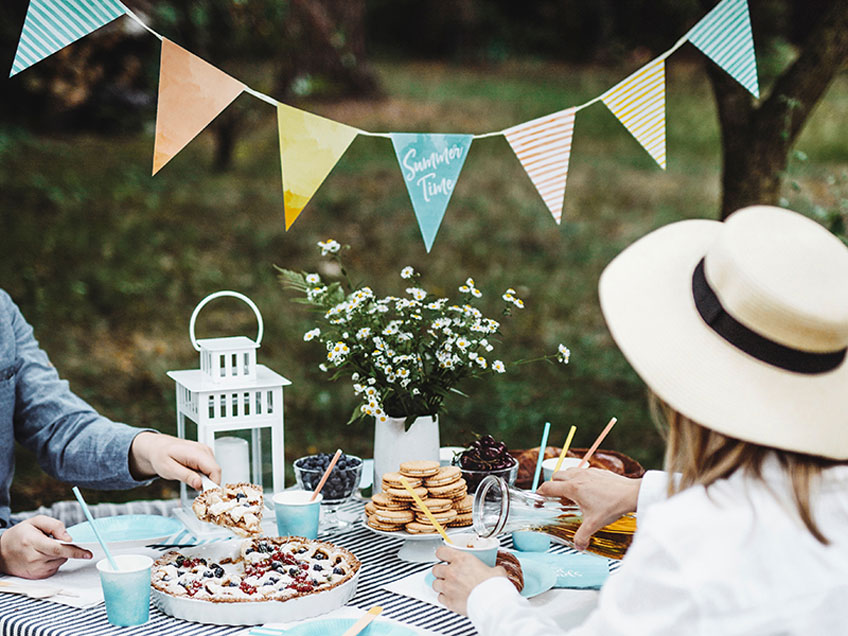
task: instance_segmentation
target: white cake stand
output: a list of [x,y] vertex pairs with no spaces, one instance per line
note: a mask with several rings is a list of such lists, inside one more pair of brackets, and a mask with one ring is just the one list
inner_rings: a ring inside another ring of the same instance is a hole
[[[407,562],[420,563],[427,563],[440,561],[435,555],[436,550],[444,543],[440,534],[436,533],[428,534],[411,534],[405,531],[384,531],[373,528],[363,521],[363,525],[376,534],[394,538],[402,539],[403,543],[397,554],[399,559]],[[457,527],[446,529],[448,536],[470,531],[471,527]]]

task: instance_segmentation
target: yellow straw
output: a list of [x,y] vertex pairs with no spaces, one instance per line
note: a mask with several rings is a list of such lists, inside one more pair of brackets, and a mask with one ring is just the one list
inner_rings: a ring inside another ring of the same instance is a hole
[[572,425],[568,434],[565,442],[557,462],[555,466],[554,472],[558,472],[569,449],[574,435],[576,431],[576,426]]
[[448,544],[453,545],[453,543],[449,538],[443,528],[413,489],[409,484],[405,477],[401,476],[401,481],[404,487],[410,494],[421,509],[425,514],[436,529]]

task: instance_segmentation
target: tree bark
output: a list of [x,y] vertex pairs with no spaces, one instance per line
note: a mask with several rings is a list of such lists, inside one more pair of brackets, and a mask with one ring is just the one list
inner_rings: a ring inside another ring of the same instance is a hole
[[[752,204],[777,204],[790,151],[816,105],[848,58],[848,0],[832,0],[801,43],[799,55],[777,78],[768,96],[757,104],[752,96],[723,70],[708,60],[707,69],[717,105],[722,142],[722,192],[720,218],[724,219],[735,210]],[[714,0],[700,0],[705,9],[713,8]]]

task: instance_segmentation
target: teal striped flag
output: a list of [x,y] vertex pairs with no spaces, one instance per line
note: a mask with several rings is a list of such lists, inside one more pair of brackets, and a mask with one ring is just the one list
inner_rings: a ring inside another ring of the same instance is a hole
[[125,8],[118,0],[31,0],[24,23],[10,77],[29,67],[127,12]]
[[692,28],[687,35],[688,39],[755,96],[759,99],[759,92],[755,54],[747,0],[723,0]]

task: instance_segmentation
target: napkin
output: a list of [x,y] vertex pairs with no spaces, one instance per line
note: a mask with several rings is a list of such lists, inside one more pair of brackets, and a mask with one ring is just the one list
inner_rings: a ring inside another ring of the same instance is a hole
[[[346,618],[358,619],[366,613],[364,610],[349,606],[345,606],[331,612],[306,621],[301,621],[285,623],[270,623],[262,626],[250,628],[233,636],[285,636],[286,632],[285,630],[310,620],[335,619],[342,619]],[[375,620],[392,623],[413,631],[423,636],[438,636],[435,632],[410,625],[400,622],[380,614]]]
[[[99,575],[96,565],[97,557],[90,560],[70,559],[50,578],[39,581],[35,581],[12,576],[1,576],[0,580],[25,586],[35,586],[42,584],[46,586],[60,588],[73,592],[77,596],[56,595],[41,600],[60,604],[81,609],[93,607],[100,604],[104,601]],[[118,550],[113,554],[122,554],[127,553],[147,555],[155,560],[163,553],[147,548],[139,548],[122,551]]]
[[575,553],[561,554],[521,552],[519,557],[523,560],[537,561],[551,567],[556,571],[558,578],[555,588],[581,589],[599,589],[609,576],[609,561],[605,558],[583,553]]

